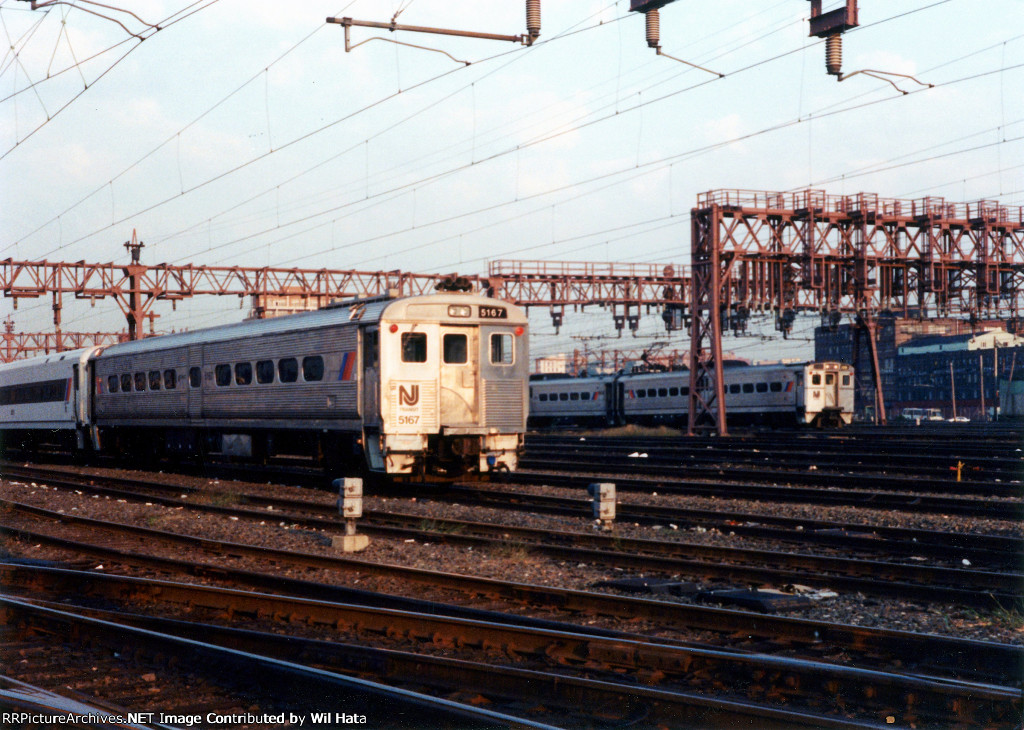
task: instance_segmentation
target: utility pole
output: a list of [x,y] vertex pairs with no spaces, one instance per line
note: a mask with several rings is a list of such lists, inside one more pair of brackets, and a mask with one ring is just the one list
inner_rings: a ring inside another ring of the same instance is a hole
[[957,417],[956,396],[955,389],[954,368],[953,363],[951,360],[949,364],[950,368],[950,378],[952,401],[952,415],[955,423]]
[[1000,381],[998,363],[998,342],[994,342],[993,353],[994,358],[993,369],[993,375],[995,383],[994,421],[998,421],[1000,413],[1000,400],[999,387]]
[[979,387],[981,411],[982,422],[987,422],[987,412],[985,403],[984,384],[983,361],[983,354],[979,352]]

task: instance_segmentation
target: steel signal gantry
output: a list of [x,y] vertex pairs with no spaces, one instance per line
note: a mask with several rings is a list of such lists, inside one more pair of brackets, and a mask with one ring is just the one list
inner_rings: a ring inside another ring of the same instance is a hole
[[21,333],[15,332],[14,320],[9,317],[4,321],[4,329],[0,337],[0,362],[6,363],[29,356],[59,352],[95,345],[108,345],[127,340],[127,333],[106,333],[102,332],[88,333],[77,332]]
[[548,306],[556,331],[563,324],[566,306],[581,310],[588,306],[611,308],[615,328],[620,336],[626,325],[633,333],[637,331],[642,308],[659,310],[668,330],[682,329],[690,301],[690,280],[684,267],[677,265],[580,262],[496,260],[489,263],[486,284],[490,293],[525,307]]
[[446,276],[438,274],[412,274],[399,271],[358,271],[354,270],[261,268],[158,264],[148,265],[140,263],[138,254],[142,243],[128,244],[133,259],[130,264],[103,263],[0,260],[0,292],[14,300],[15,308],[19,299],[53,295],[54,321],[59,333],[63,294],[72,294],[76,299],[94,301],[110,297],[115,300],[127,319],[130,339],[141,338],[141,323],[149,318],[151,331],[153,319],[159,315],[151,310],[158,301],[169,301],[175,306],[178,300],[201,295],[252,297],[289,296],[303,298],[318,306],[327,305],[331,300],[381,294],[393,290],[405,295],[430,293]]
[[[723,322],[738,311],[773,308],[783,325],[801,311],[824,314],[851,313],[874,347],[872,332],[875,315],[885,312],[912,319],[961,317],[974,320],[1018,318],[1024,308],[1024,209],[987,201],[951,204],[936,196],[913,200],[889,199],[866,193],[838,197],[817,189],[786,193],[718,189],[701,195],[692,215],[691,265],[692,269],[690,431],[711,430],[726,434],[721,345]],[[880,394],[877,354],[873,352],[876,394]],[[883,402],[877,411],[884,416]]]

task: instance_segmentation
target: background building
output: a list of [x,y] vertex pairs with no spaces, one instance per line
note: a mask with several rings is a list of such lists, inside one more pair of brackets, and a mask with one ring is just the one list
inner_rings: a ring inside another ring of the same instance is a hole
[[[886,413],[889,418],[897,417],[908,408],[939,408],[944,418],[963,416],[976,420],[985,417],[995,417],[999,409],[998,377],[1007,382],[1024,376],[1024,339],[1007,331],[998,323],[980,324],[957,320],[921,321],[881,317],[877,322],[877,349]],[[856,415],[863,420],[873,420],[875,399],[870,352],[866,335],[857,336],[856,328],[849,324],[818,327],[815,332],[815,359],[845,362],[857,366]]]

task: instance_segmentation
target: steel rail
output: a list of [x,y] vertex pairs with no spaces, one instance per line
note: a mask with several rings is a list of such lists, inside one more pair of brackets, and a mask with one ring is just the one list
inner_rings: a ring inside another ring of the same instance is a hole
[[[912,528],[890,527],[755,514],[619,503],[616,510],[620,520],[644,524],[684,526],[697,523],[709,525],[722,532],[789,542],[812,543],[871,552],[884,552],[969,560],[974,565],[992,564],[1017,566],[1024,551],[1024,539],[1008,536],[945,532]],[[120,484],[172,494],[229,494],[250,503],[283,509],[324,511],[324,502],[258,494],[218,491],[141,479],[105,475],[97,473],[22,466],[0,462],[0,476],[22,479],[44,480],[51,484],[123,495],[119,489],[104,489],[105,484]],[[451,501],[494,508],[590,517],[593,500],[498,490],[487,485],[431,485],[426,491],[427,499]],[[652,542],[647,549],[658,552],[677,552],[676,542]],[[364,518],[386,522],[391,511],[364,510]],[[399,492],[425,496],[423,485],[397,485]]]
[[[744,584],[767,584],[783,586],[793,583],[880,595],[972,605],[1009,608],[1024,602],[1024,575],[809,555],[681,542],[674,544],[676,555],[665,555],[666,544],[649,540],[604,537],[582,533],[436,519],[390,513],[370,515],[373,524],[362,523],[363,532],[397,536],[402,538],[427,536],[437,542],[478,545],[505,544],[512,535],[528,550],[559,559],[590,562],[636,569],[735,581]],[[177,498],[99,487],[111,495],[263,521],[268,514],[261,510],[196,503]],[[321,506],[315,507],[322,516],[279,515],[294,523],[313,528],[342,529],[334,510]],[[417,524],[432,521],[437,529],[424,529]],[[93,485],[77,483],[79,489],[94,489]],[[577,547],[581,542],[595,547]],[[553,546],[553,539],[564,544]]]
[[[955,479],[955,468],[958,461],[965,461],[964,480],[970,482],[995,479],[1020,480],[1024,459],[994,455],[999,452],[993,447],[985,457],[963,454],[953,445],[931,453],[920,453],[903,442],[881,449],[869,450],[859,443],[848,444],[842,449],[811,449],[803,442],[794,447],[769,443],[751,444],[693,444],[681,439],[582,437],[566,437],[532,436],[527,442],[527,449],[545,452],[555,449],[567,449],[583,452],[608,452],[623,456],[639,450],[649,453],[649,458],[673,458],[676,463],[699,464],[712,463],[778,465],[781,473],[795,469],[827,465],[831,470],[873,472],[898,470],[902,473]],[[999,451],[1007,447],[1000,444]]]
[[80,641],[84,637],[130,656],[144,654],[166,661],[168,656],[176,657],[180,666],[214,680],[246,687],[250,696],[275,698],[291,707],[320,710],[325,697],[344,696],[348,711],[378,719],[384,717],[394,719],[403,714],[408,724],[435,723],[466,723],[476,727],[553,729],[548,725],[444,699],[242,651],[57,610],[0,595],[0,622],[7,627],[7,638],[33,630]]
[[[822,544],[875,552],[882,551],[941,557],[969,558],[973,563],[1019,564],[1020,555],[1024,553],[1024,538],[974,533],[956,533],[931,530],[787,517],[755,513],[645,505],[619,502],[616,507],[618,518],[624,522],[663,526],[673,524],[681,528],[694,524],[708,525],[721,532],[793,542]],[[558,497],[465,484],[455,484],[436,489],[428,498],[503,509],[509,509],[565,515],[591,515],[593,501],[589,498]]]
[[1024,520],[1024,502],[987,499],[963,499],[914,494],[898,494],[861,490],[782,486],[762,483],[719,483],[681,479],[665,479],[653,474],[643,477],[625,475],[625,470],[608,471],[581,475],[579,463],[561,462],[554,468],[538,464],[531,468],[521,461],[520,468],[502,478],[511,483],[585,489],[588,484],[597,481],[614,481],[620,491],[639,491],[706,496],[746,500],[848,506],[873,509],[949,514],[1017,521]]
[[631,457],[623,451],[619,454],[606,452],[592,453],[561,448],[548,450],[532,449],[526,451],[519,463],[522,469],[577,470],[599,470],[638,475],[695,479],[709,479],[729,488],[734,482],[755,481],[771,485],[802,485],[826,488],[936,494],[950,493],[983,497],[1021,497],[1024,489],[1020,483],[988,482],[956,482],[954,476],[944,480],[925,479],[868,473],[848,473],[822,469],[808,470],[780,470],[769,465],[759,468],[739,467],[728,462],[709,466],[693,465],[669,455],[641,458]]
[[[147,543],[162,542],[205,549],[219,556],[226,554],[253,557],[265,562],[320,569],[356,571],[361,574],[383,575],[460,591],[464,593],[567,612],[606,615],[651,621],[665,628],[708,630],[751,638],[755,637],[821,647],[830,646],[898,656],[908,664],[924,662],[954,676],[998,677],[1024,660],[1024,653],[1016,647],[784,617],[527,584],[390,565],[382,565],[354,559],[286,551],[198,538],[128,525],[118,525],[81,517],[72,517],[39,508],[7,503],[14,510],[38,517],[120,535],[131,534],[145,539]],[[12,536],[126,564],[157,567],[220,580],[233,580],[252,586],[313,597],[382,606],[404,606],[456,615],[495,618],[494,613],[278,576],[159,556],[142,555],[115,548],[76,541],[16,526],[2,525]],[[564,628],[564,624],[517,617],[514,621]]]
[[[751,653],[738,654],[577,635],[395,611],[306,601],[300,599],[117,576],[103,576],[98,586],[89,583],[96,576],[67,571],[35,577],[7,569],[5,575],[14,577],[14,588],[69,591],[80,602],[84,596],[103,598],[134,607],[146,606],[146,615],[128,615],[62,603],[53,605],[61,609],[153,630],[274,656],[331,670],[380,674],[374,681],[425,684],[449,690],[459,689],[506,701],[529,696],[532,701],[556,702],[585,716],[587,705],[607,713],[617,706],[628,712],[616,720],[627,721],[641,709],[646,722],[682,721],[698,712],[721,713],[717,701],[725,701],[729,714],[713,725],[753,717],[814,727],[847,726],[840,713],[844,698],[869,686],[882,689],[874,696],[878,706],[873,712],[862,705],[853,720],[883,721],[879,708],[891,709],[900,696],[914,696],[905,707],[909,714],[922,702],[951,708],[949,682]],[[356,631],[370,640],[381,638],[493,655],[501,664],[484,663],[304,638],[292,632],[282,635],[152,617],[151,612],[163,604],[213,611],[228,621],[251,620],[339,632]],[[735,705],[751,697],[773,698],[821,705],[822,698],[832,699],[832,709],[818,707],[813,717],[760,703],[744,704],[742,714]],[[1010,689],[974,683],[959,684],[959,691],[982,705],[999,705],[1013,695]],[[699,683],[707,686],[747,688],[747,695],[726,689],[717,697],[686,692]],[[518,658],[559,670],[520,669],[503,665]],[[645,693],[635,680],[643,676],[651,691]],[[933,720],[949,719],[940,712]]]

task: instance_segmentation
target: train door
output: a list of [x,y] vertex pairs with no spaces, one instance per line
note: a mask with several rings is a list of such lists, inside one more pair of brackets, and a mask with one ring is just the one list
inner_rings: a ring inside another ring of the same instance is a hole
[[379,426],[381,422],[380,405],[380,355],[379,330],[377,326],[363,328],[362,334],[362,346],[361,403],[360,413],[364,424],[371,426]]
[[607,423],[613,426],[625,424],[624,411],[624,384],[619,380],[619,376],[617,375],[605,384],[606,415]]
[[823,399],[822,405],[823,409],[834,409],[838,404],[838,380],[836,372],[826,372],[822,374],[824,378]]
[[203,349],[201,344],[187,347],[187,364],[188,368],[187,377],[188,384],[187,393],[187,417],[191,420],[197,420],[202,418],[203,412],[202,394],[204,377],[203,368]]
[[478,386],[480,369],[479,356],[479,330],[473,327],[442,326],[440,330],[441,342],[440,387],[440,426],[460,426],[479,425],[479,401]]

